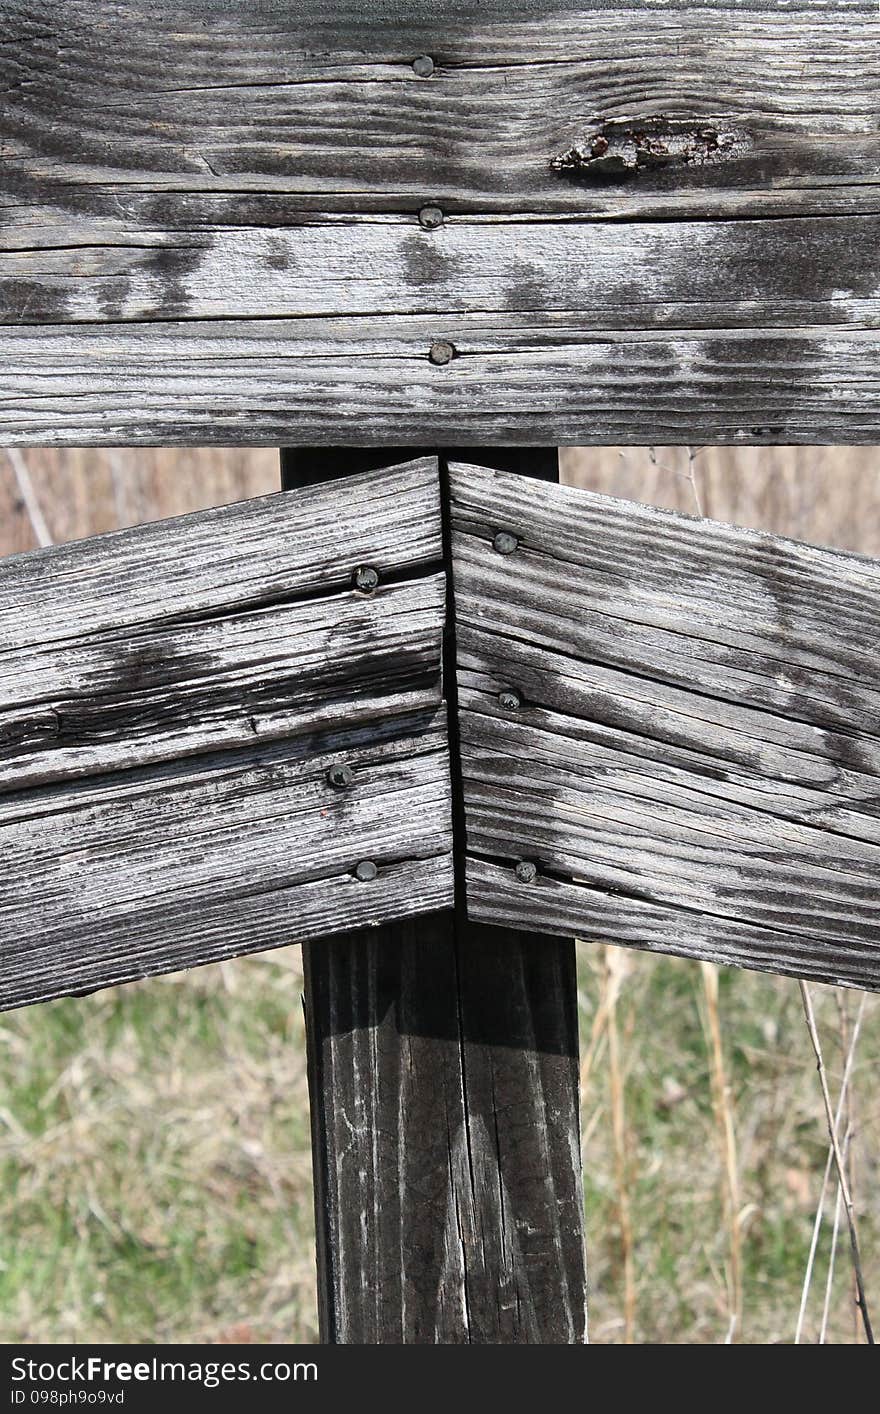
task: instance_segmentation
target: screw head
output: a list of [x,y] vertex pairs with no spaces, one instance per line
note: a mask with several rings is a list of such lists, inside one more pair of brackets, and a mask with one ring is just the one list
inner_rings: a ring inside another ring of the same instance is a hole
[[499,703],[504,710],[517,711],[521,706],[521,700],[518,694],[513,690],[503,690],[499,695]]
[[434,60],[429,56],[424,55],[416,58],[412,64],[412,68],[415,74],[419,77],[428,77],[432,75],[434,71]]
[[437,340],[431,346],[429,352],[429,358],[431,363],[435,365],[442,366],[447,364],[452,360],[455,355],[456,351],[453,345],[449,341],[443,340]]
[[372,593],[376,588],[379,582],[379,573],[373,566],[363,565],[356,568],[353,577],[354,586],[359,590],[365,593]]
[[424,229],[431,230],[435,229],[443,225],[444,219],[444,213],[440,207],[433,205],[429,205],[424,207],[420,210],[418,219],[420,224]]
[[336,789],[347,789],[354,783],[354,772],[352,767],[345,763],[334,763],[328,770],[326,776],[327,782]]
[[358,880],[362,882],[370,882],[376,879],[378,872],[376,864],[370,860],[365,860],[358,863],[355,870],[355,875]]
[[507,555],[512,553],[517,549],[519,542],[517,536],[505,531],[500,531],[495,536],[493,540],[493,547],[496,552],[503,555]]
[[515,867],[515,873],[516,877],[521,883],[530,884],[536,879],[538,871],[536,864],[530,860],[520,860]]

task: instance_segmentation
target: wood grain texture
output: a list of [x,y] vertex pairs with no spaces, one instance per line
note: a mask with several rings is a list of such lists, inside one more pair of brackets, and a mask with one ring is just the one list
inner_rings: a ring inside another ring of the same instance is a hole
[[[361,728],[158,767],[0,798],[0,843],[5,883],[0,910],[0,1007],[10,1007],[104,987],[437,908],[448,902],[453,887],[448,818],[448,761],[443,720],[425,713]],[[342,759],[355,769],[356,785],[349,796],[327,785],[326,771]],[[354,875],[361,860],[374,861],[378,877],[364,883]]]
[[[311,1104],[321,1333],[325,1343],[487,1344],[582,1343],[586,1333],[586,1301],[580,1152],[575,958],[573,942],[505,928],[484,928],[467,920],[463,906],[463,838],[457,749],[454,640],[448,635],[444,656],[449,706],[456,886],[455,906],[429,917],[392,922],[366,936],[361,930],[303,947]],[[383,453],[360,449],[332,454],[309,448],[283,454],[283,484],[293,487],[358,468],[382,467]],[[474,449],[490,463],[554,481],[559,476],[556,448],[534,451]]]
[[[595,339],[573,313],[552,318],[535,315],[475,315],[322,321],[275,320],[142,326],[88,325],[81,333],[64,326],[8,330],[0,335],[4,364],[0,379],[0,425],[5,444],[277,445],[310,439],[318,445],[347,436],[362,444],[489,443],[607,445],[878,443],[880,434],[880,335],[869,327],[752,332],[715,330],[657,335],[647,331]],[[445,367],[432,366],[427,353],[437,336],[452,341],[458,355]]]
[[576,991],[567,958],[571,943],[469,923],[456,944],[448,912],[306,947],[319,1267],[323,1275],[322,1324],[327,1344],[581,1344],[586,1336],[586,1315],[581,1172],[577,1114]]
[[[441,907],[453,897],[449,769],[440,679],[445,601],[437,462],[427,459],[346,486],[273,497],[0,561],[0,1005],[9,1007]],[[361,563],[377,567],[381,582],[371,595],[351,589],[352,572]],[[328,781],[329,768],[346,764],[354,774],[342,789]],[[377,866],[375,879],[357,879],[356,866],[367,859]]]
[[[373,7],[286,0],[261,9],[233,0],[220,11],[190,2],[171,13],[131,0],[102,12],[80,1],[2,0],[0,246],[0,433],[5,442],[378,444],[603,442],[868,441],[880,438],[878,367],[880,18],[872,6],[656,7],[422,4],[419,0]],[[459,356],[440,368],[427,356],[436,340],[450,340]],[[439,204],[445,223],[424,230],[417,213]],[[433,58],[430,76],[413,72],[417,55]]]
[[[451,475],[462,760],[468,828],[468,909],[480,921],[535,927],[849,985],[880,987],[880,847],[877,636],[880,629],[880,565],[865,559],[559,488],[522,488],[514,478],[458,467]],[[501,556],[491,546],[498,528],[520,537],[515,553]],[[539,865],[533,883],[518,880],[512,865],[525,858]],[[518,709],[499,699],[509,689],[521,699]]]
[[[123,0],[107,13],[81,0],[4,0],[1,11],[7,38],[0,61],[10,213],[24,226],[66,197],[69,212],[114,221],[127,212],[160,211],[169,229],[189,232],[212,211],[272,227],[305,211],[416,211],[429,198],[459,210],[668,216],[672,207],[717,212],[875,210],[878,177],[877,88],[880,21],[872,4],[754,6],[525,3],[485,4],[411,0],[393,5],[280,0],[255,12],[251,0],[228,0],[222,7],[184,3],[171,12],[137,0]],[[574,182],[552,168],[552,160],[607,127],[661,118],[717,129],[720,144],[697,146],[690,160],[643,163],[630,182],[614,183],[606,165]],[[434,70],[425,78],[412,70],[417,55],[431,56]]]

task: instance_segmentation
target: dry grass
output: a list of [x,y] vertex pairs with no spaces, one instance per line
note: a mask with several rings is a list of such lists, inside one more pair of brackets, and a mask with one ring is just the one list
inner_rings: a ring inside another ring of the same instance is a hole
[[[0,1339],[15,1341],[312,1340],[315,1336],[311,1199],[298,952],[290,950],[0,1017]],[[584,1142],[594,1341],[720,1342],[728,1337],[732,1311],[743,1305],[739,1340],[763,1343],[792,1340],[827,1151],[824,1109],[796,983],[725,970],[707,987],[694,964],[579,944]],[[880,454],[873,450],[703,450],[692,461],[682,449],[567,451],[566,478],[595,489],[693,512],[695,484],[704,514],[880,555]],[[35,452],[25,454],[35,495],[56,541],[260,493],[278,486],[274,452]],[[878,1195],[880,1026],[875,998],[867,1000],[853,1073],[848,1164],[869,1297],[880,1290],[880,1199]],[[31,547],[34,533],[13,464],[0,453],[0,554]],[[812,991],[834,1099],[847,1046],[847,1025],[830,988]],[[828,1339],[855,1340],[846,1240],[840,1241],[829,1306]],[[803,1337],[815,1341],[820,1328],[836,1195],[830,1184]]]

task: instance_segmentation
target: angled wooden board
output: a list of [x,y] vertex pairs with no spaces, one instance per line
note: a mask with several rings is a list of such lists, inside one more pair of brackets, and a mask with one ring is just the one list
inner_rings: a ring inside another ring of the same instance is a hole
[[869,442],[880,439],[880,126],[880,14],[872,0],[754,0],[749,5],[447,0],[344,0],[155,4],[126,0],[107,8],[75,0],[0,0],[0,440],[7,443],[534,444],[625,442]]
[[[868,988],[880,988],[880,657],[880,564],[866,559],[475,468],[452,468],[452,518],[461,742],[468,843],[467,896],[470,917]],[[517,538],[512,554],[493,548],[499,530]],[[538,866],[534,880],[516,876],[518,860]]]
[[[440,676],[445,600],[437,462],[428,458],[379,474],[262,499],[0,561],[0,1006],[12,1006],[448,906],[452,898],[449,768]],[[351,579],[358,566],[373,566],[380,580],[372,593],[359,591]],[[344,765],[352,772],[349,784],[336,788],[327,773]],[[354,871],[365,860],[375,865],[375,877],[361,880]]]

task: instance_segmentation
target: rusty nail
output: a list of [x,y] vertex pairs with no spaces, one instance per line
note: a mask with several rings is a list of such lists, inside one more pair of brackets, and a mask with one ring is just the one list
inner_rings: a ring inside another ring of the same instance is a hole
[[431,346],[429,352],[429,358],[432,364],[440,366],[448,364],[452,360],[455,355],[455,348],[449,341],[443,340],[437,340]]
[[354,770],[346,763],[334,763],[327,772],[326,779],[331,786],[337,789],[348,789],[354,782]]
[[521,883],[530,884],[535,880],[538,872],[536,864],[532,861],[528,860],[520,860],[515,867],[515,873],[516,877]]
[[425,229],[430,230],[436,229],[442,225],[444,221],[444,212],[437,206],[429,205],[424,207],[420,210],[418,218],[421,226]]
[[493,540],[493,547],[497,553],[504,555],[508,555],[512,553],[517,549],[519,542],[516,536],[506,531],[500,531],[495,536]]
[[503,690],[499,695],[499,702],[501,706],[507,710],[515,711],[519,709],[521,705],[521,700],[518,694],[512,690]]
[[365,593],[370,593],[375,590],[379,582],[379,574],[373,566],[361,565],[354,571],[353,582],[355,587]]
[[605,136],[600,134],[593,139],[591,146],[591,156],[598,157],[604,155],[608,150],[610,144],[608,140]]
[[423,55],[418,57],[413,61],[412,68],[415,74],[419,77],[428,77],[432,75],[434,71],[434,63],[432,57]]
[[377,877],[378,871],[376,864],[370,860],[365,860],[358,863],[355,870],[355,875],[358,880],[362,882],[368,882],[373,881]]

